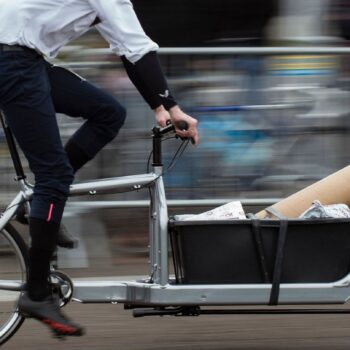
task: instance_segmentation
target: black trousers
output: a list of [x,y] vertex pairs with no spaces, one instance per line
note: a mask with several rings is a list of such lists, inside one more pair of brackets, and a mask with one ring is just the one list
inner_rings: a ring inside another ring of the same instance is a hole
[[31,217],[55,223],[60,223],[69,191],[69,187],[74,179],[74,173],[61,141],[56,118],[56,112],[63,113],[72,117],[81,117],[86,120],[70,139],[84,155],[88,159],[92,159],[100,149],[114,138],[123,124],[126,116],[125,110],[114,98],[73,73],[61,67],[51,65],[33,50],[26,49],[19,51],[0,51],[0,108],[4,111],[8,124],[27,159],[31,170],[35,176],[35,185],[33,199],[31,205]]

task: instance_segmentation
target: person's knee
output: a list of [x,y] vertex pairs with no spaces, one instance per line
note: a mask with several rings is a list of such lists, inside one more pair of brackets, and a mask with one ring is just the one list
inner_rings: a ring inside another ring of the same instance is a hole
[[117,100],[110,96],[108,96],[105,100],[103,104],[99,105],[98,110],[94,112],[94,115],[88,118],[89,122],[93,124],[95,128],[96,128],[103,132],[104,138],[108,142],[114,139],[123,125],[125,121],[126,117],[126,110]]

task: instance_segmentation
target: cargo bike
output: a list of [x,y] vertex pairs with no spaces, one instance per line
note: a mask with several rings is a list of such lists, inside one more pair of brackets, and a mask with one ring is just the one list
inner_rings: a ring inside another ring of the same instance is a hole
[[[158,315],[197,316],[202,314],[293,313],[346,313],[350,311],[345,308],[319,308],[320,305],[345,304],[350,295],[350,219],[285,220],[261,220],[252,215],[242,220],[206,221],[183,221],[169,218],[163,180],[162,143],[175,129],[170,125],[164,128],[154,127],[152,134],[152,170],[143,174],[111,178],[72,184],[70,196],[89,195],[146,189],[150,190],[149,225],[149,273],[144,279],[119,281],[111,280],[73,280],[65,273],[52,268],[51,279],[53,290],[59,296],[62,307],[72,300],[84,303],[121,303],[137,317]],[[5,117],[1,113],[0,117],[16,173],[16,179],[20,188],[19,192],[1,214],[0,221],[0,344],[6,342],[21,325],[24,319],[17,309],[18,299],[24,289],[27,275],[28,249],[25,242],[11,221],[22,207],[29,211],[33,187],[26,179],[11,131],[7,126]],[[170,261],[173,261],[174,275],[169,275]]]

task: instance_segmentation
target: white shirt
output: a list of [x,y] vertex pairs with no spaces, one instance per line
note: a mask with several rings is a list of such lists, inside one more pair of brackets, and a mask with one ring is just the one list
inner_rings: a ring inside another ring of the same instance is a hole
[[137,18],[130,0],[0,0],[0,43],[12,45],[18,44],[31,48],[50,58],[55,57],[61,48],[70,41],[79,37],[87,32],[97,16],[102,22],[95,27],[109,44],[112,51],[121,56],[125,55],[128,60],[134,63],[147,53],[158,49],[158,45],[145,34]]

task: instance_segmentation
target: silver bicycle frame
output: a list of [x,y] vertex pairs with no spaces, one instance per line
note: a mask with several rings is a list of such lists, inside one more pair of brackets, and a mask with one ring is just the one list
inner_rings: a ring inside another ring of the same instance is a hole
[[[175,284],[169,275],[168,262],[168,216],[165,192],[162,176],[162,166],[154,167],[154,172],[150,174],[131,176],[81,184],[73,185],[71,191],[71,195],[91,193],[95,191],[114,190],[120,188],[138,189],[146,186],[151,189],[150,220],[150,275],[141,281],[88,281],[74,280],[75,289],[73,298],[78,301],[88,303],[114,302],[136,305],[158,306],[197,305],[268,305],[272,284],[227,285],[183,285]],[[334,283],[290,284],[280,284],[279,304],[296,304],[345,303],[350,295],[350,274],[343,279]]]
[[[187,285],[175,284],[169,276],[168,261],[168,214],[161,166],[156,166],[152,173],[105,179],[75,184],[71,186],[70,196],[75,196],[88,194],[93,195],[107,192],[110,193],[128,190],[138,190],[146,187],[151,189],[150,222],[150,252],[149,275],[141,281],[92,280],[84,281],[78,279],[74,280],[74,290],[73,299],[85,303],[122,303],[134,305],[160,306],[201,305],[268,305],[272,284],[227,284]],[[333,283],[322,283],[280,284],[279,304],[343,304],[350,298],[350,274],[341,280]],[[19,180],[21,189],[3,213],[0,219],[0,229],[3,229],[15,214],[19,206],[28,201],[32,195],[32,187],[24,180]],[[11,290],[21,290],[23,286],[18,282],[0,280],[0,289]]]

